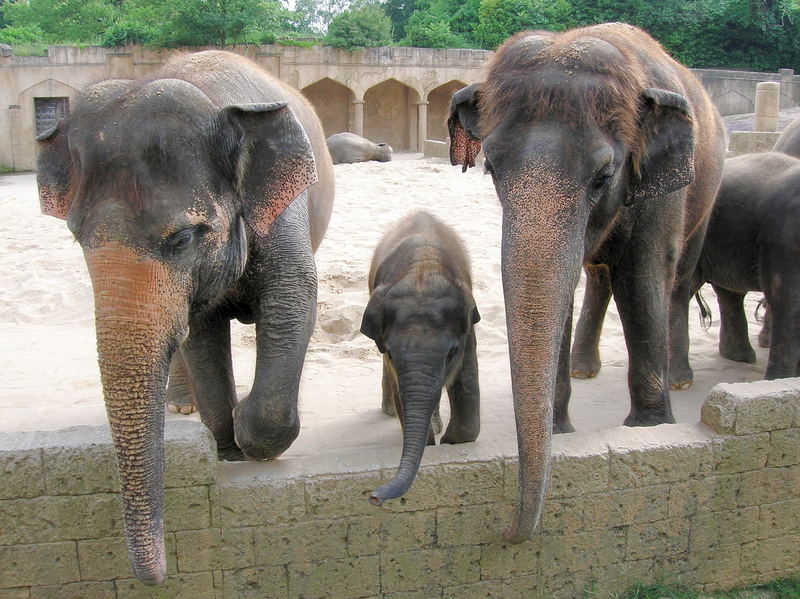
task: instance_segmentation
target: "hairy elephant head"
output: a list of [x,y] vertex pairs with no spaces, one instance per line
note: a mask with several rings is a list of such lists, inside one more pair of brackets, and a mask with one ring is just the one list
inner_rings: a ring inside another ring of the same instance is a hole
[[658,58],[657,44],[645,34],[627,26],[614,25],[559,34],[523,33],[509,39],[497,52],[484,83],[466,88],[453,96],[449,118],[454,165],[472,166],[477,148],[482,147],[503,211],[502,267],[520,464],[517,509],[505,538],[518,543],[528,538],[539,520],[549,472],[555,384],[561,346],[583,260],[592,257],[618,219],[627,218],[654,196],[663,197],[691,183],[694,176],[693,123],[688,101],[682,94],[656,87],[643,62],[650,53]]
[[157,79],[140,82],[110,81],[91,86],[81,96],[71,116],[41,138],[38,181],[42,212],[65,220],[82,247],[93,285],[99,362],[103,389],[119,468],[129,552],[135,575],[145,583],[156,584],[166,575],[163,533],[163,444],[164,396],[170,357],[188,333],[189,315],[212,306],[243,273],[247,259],[248,237],[265,235],[274,219],[315,180],[316,172],[309,140],[286,102],[217,107],[197,87],[178,79]]

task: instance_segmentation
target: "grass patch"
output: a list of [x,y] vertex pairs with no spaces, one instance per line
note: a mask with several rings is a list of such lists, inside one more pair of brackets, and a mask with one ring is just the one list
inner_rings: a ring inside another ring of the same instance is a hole
[[639,584],[632,587],[622,594],[611,596],[615,599],[800,599],[800,577],[791,579],[782,579],[763,585],[757,585],[740,590],[711,593],[697,592],[684,585],[670,585],[657,583],[649,585]]
[[4,174],[8,174],[14,172],[14,169],[11,167],[0,163],[0,175]]

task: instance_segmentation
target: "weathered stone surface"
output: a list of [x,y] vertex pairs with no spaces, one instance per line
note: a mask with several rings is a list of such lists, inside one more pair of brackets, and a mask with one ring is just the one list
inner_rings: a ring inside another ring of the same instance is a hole
[[61,585],[41,586],[31,588],[30,593],[30,599],[109,599],[115,597],[115,589],[113,581],[104,581],[102,582],[80,582]]
[[693,581],[698,584],[706,584],[739,578],[741,571],[741,546],[736,544],[713,549],[692,549],[688,557],[688,562],[693,572]]
[[30,599],[30,587],[17,587],[19,588],[0,589],[0,599]]
[[80,581],[80,576],[75,542],[62,542],[27,545],[0,546],[0,562],[3,566],[0,570],[0,588],[5,587],[63,584]]
[[[473,505],[502,500],[504,492],[502,467],[500,463],[492,461],[457,464],[448,464],[432,465],[421,468],[409,492],[403,497],[387,504],[389,508],[398,511],[415,511],[423,509],[434,509],[438,507]],[[381,483],[388,481],[390,477],[383,477]]]
[[437,534],[437,544],[443,546],[475,545],[486,543],[502,543],[502,534],[511,518],[512,512],[511,506],[491,504],[473,506],[469,505],[453,508],[441,508],[436,510]]
[[548,498],[567,498],[605,490],[608,486],[609,474],[609,449],[605,433],[576,433],[578,434],[556,435],[553,440],[551,470],[547,494]]
[[684,556],[689,546],[689,522],[684,519],[674,519],[650,523],[631,525],[628,530],[626,554],[626,560],[640,560],[657,556],[661,558],[672,556]]
[[117,599],[162,599],[166,597],[173,599],[215,599],[215,593],[213,585],[213,578],[210,572],[203,573],[177,574],[170,576],[159,586],[146,586],[137,580],[133,579],[116,580],[115,584],[117,589]]
[[502,544],[490,544],[481,546],[480,575],[482,580],[505,579],[521,577],[538,574],[540,567],[540,559],[542,539],[538,535],[530,540],[523,543],[514,545]]
[[[78,556],[82,580],[95,581],[122,578],[130,578],[132,574],[132,569],[129,561],[126,542],[123,537],[112,537],[78,541]],[[166,534],[164,539],[168,574],[177,574],[175,543],[173,534]]]
[[175,533],[178,570],[182,572],[195,572],[221,570],[230,570],[253,567],[256,563],[255,556],[254,529],[249,527],[220,529],[215,528],[192,531],[180,531]]
[[634,585],[654,581],[653,574],[653,559],[644,559],[599,566],[591,566],[591,593],[586,597],[612,597],[622,593]]
[[[763,505],[760,506],[759,515],[757,539],[765,539],[794,534],[800,536],[800,489],[798,489],[798,499]],[[741,540],[744,541],[752,539],[756,535],[748,535]]]
[[254,533],[255,553],[255,565],[277,565],[295,562],[310,562],[323,559],[347,558],[347,540],[348,524],[346,520],[339,520],[317,520],[288,525],[279,525],[257,528]]
[[774,431],[770,433],[771,444],[769,450],[767,465],[771,467],[790,466],[800,464],[800,429],[796,428],[786,430]]
[[741,475],[726,475],[724,476],[711,476],[703,480],[696,480],[674,483],[669,486],[668,518],[674,518],[688,517],[700,512],[715,511],[730,509],[738,507],[738,497],[741,480]]
[[744,473],[742,474],[738,499],[739,505],[745,506],[762,504],[767,498],[770,503],[775,502],[796,499],[800,491],[800,466],[779,468],[766,468],[762,470]]
[[767,463],[770,447],[770,433],[762,433],[749,435],[720,437],[715,439],[713,444],[714,466],[716,473],[723,474],[734,474],[763,468]]
[[222,599],[288,599],[288,574],[285,567],[269,567],[247,568],[223,572]]
[[33,499],[0,500],[0,545],[11,545],[20,543],[43,543],[70,540],[122,535],[122,513],[121,502],[116,494],[96,494],[81,496],[38,497]]
[[430,549],[380,556],[380,565],[382,588],[384,592],[414,591],[447,586],[473,583],[480,579],[480,548],[476,546],[441,549]]
[[800,397],[800,379],[780,379],[772,381],[759,381],[751,383],[719,384],[713,388],[701,411],[702,421],[719,433],[743,435],[780,430],[792,427]]
[[380,553],[394,553],[429,548],[436,543],[437,535],[436,528],[437,520],[435,511],[420,511],[401,513],[383,513],[379,515],[355,520],[348,524],[347,539],[348,555],[352,557],[360,555],[370,555]]
[[708,512],[695,515],[691,520],[690,543],[689,549],[691,553],[718,550],[734,545],[738,546],[747,541],[756,538],[759,521],[759,507],[750,507],[716,512]]
[[[309,516],[317,518],[334,517],[361,516],[375,515],[376,510],[395,511],[406,501],[406,497],[388,502],[378,509],[367,500],[372,491],[391,478],[391,474],[378,472],[366,472],[368,473],[316,477],[308,481],[305,488],[307,504],[306,508]],[[409,491],[409,495],[415,491],[416,485]]]
[[800,571],[800,535],[793,534],[791,535],[759,540],[742,545],[742,555],[741,562],[743,576],[763,574],[770,574],[770,578],[786,577],[790,574],[797,575]]
[[293,599],[309,599],[361,597],[369,595],[379,595],[381,590],[380,561],[379,556],[368,556],[363,558],[331,559],[307,563],[293,563],[288,566],[289,578],[289,597]]
[[[45,493],[44,476],[44,472],[41,449],[36,448],[20,450],[14,448],[6,449],[0,448],[0,479],[3,483],[0,487],[0,499],[34,498]],[[10,445],[7,438],[6,443]]]
[[119,483],[115,455],[108,427],[85,427],[81,426],[48,433],[42,449],[45,473],[46,491],[48,495],[81,495],[97,493],[113,493],[119,491]]
[[165,531],[191,530],[208,528],[211,524],[211,509],[209,499],[209,488],[205,486],[189,487],[167,488],[164,492],[164,523]]
[[609,492],[609,526],[620,526],[639,523],[659,521],[668,518],[668,510],[670,486],[666,485],[646,487]]
[[625,546],[626,542],[624,529],[618,528],[609,530],[602,530],[574,535],[555,536],[543,535],[541,539],[541,568],[542,576],[549,576],[564,572],[576,572],[589,569],[592,565],[601,565],[625,561]]
[[220,509],[220,527],[254,526],[293,521],[305,514],[305,505],[304,482],[297,480],[275,480],[271,478],[245,477],[232,479],[219,485]]
[[192,420],[170,419],[165,422],[165,487],[192,487],[216,483],[218,462],[216,443],[211,432],[202,423]]

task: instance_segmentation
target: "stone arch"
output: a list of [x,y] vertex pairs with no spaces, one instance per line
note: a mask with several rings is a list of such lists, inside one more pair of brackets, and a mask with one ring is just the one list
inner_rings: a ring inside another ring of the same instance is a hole
[[712,95],[712,99],[723,116],[735,114],[744,114],[754,112],[755,108],[754,97],[749,97],[737,90],[727,90],[720,94]]
[[368,89],[364,95],[364,137],[376,142],[386,142],[395,150],[416,150],[418,146],[418,127],[417,106],[420,100],[419,92],[393,78],[382,82]]
[[466,86],[466,84],[458,80],[452,80],[437,87],[429,92],[427,99],[428,103],[427,118],[427,139],[442,141],[446,141],[448,137],[446,121],[448,115],[451,96],[456,91]]
[[355,97],[353,91],[344,85],[330,78],[326,77],[303,88],[302,92],[313,106],[322,123],[326,138],[333,134],[353,130],[353,101]]

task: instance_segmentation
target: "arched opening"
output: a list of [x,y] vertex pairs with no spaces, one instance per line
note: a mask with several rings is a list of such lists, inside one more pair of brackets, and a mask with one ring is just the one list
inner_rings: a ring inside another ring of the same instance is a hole
[[329,78],[325,78],[303,88],[303,93],[313,106],[322,123],[326,138],[333,134],[352,130],[352,103],[355,95],[349,88]]
[[427,139],[441,141],[446,141],[448,136],[446,121],[448,114],[450,101],[453,93],[458,90],[466,86],[462,81],[455,80],[444,84],[432,90],[428,95],[427,128]]
[[419,101],[419,94],[408,86],[394,79],[389,79],[367,90],[364,97],[364,136],[372,141],[388,143],[395,150],[417,149],[417,110],[416,105]]

